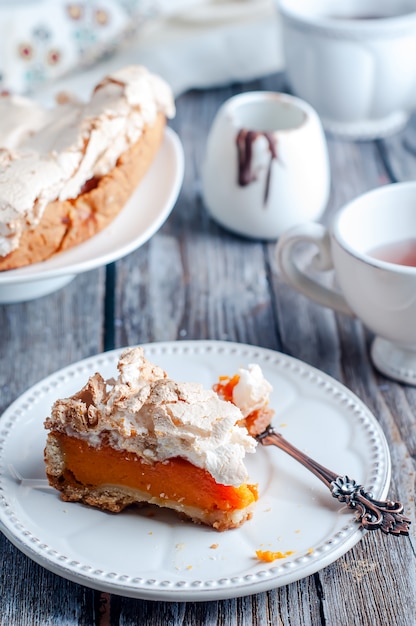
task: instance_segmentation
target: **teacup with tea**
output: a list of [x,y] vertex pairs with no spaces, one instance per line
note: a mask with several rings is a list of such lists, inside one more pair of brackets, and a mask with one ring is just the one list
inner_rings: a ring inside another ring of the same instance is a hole
[[[359,196],[337,212],[329,228],[317,223],[306,223],[290,229],[281,236],[276,248],[277,261],[285,279],[300,292],[322,305],[329,307],[339,312],[358,317],[375,336],[371,350],[372,360],[376,367],[387,376],[406,383],[416,385],[416,181],[386,185]],[[312,262],[313,269],[320,271],[334,270],[335,286],[328,286],[306,270],[300,268],[296,261],[296,244],[307,242],[318,248]]]

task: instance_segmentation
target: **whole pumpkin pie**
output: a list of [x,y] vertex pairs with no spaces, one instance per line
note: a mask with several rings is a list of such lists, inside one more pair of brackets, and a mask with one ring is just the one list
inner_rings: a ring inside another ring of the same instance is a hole
[[[257,485],[251,483],[244,463],[245,455],[256,451],[256,441],[248,432],[244,422],[245,417],[236,404],[220,397],[214,390],[204,389],[201,384],[174,381],[160,368],[147,360],[141,347],[126,349],[119,358],[117,379],[105,380],[98,372],[90,378],[83,389],[69,398],[57,400],[52,407],[51,416],[46,419],[45,426],[49,431],[45,451],[46,473],[50,484],[60,491],[63,500],[79,502],[113,512],[119,512],[129,505],[146,503],[172,509],[195,522],[209,525],[221,531],[237,527],[251,518],[254,506],[258,498]],[[250,392],[246,389],[242,396],[249,400]]]
[[[162,144],[167,119],[175,115],[175,105],[171,89],[163,79],[141,66],[128,66],[106,76],[93,89],[90,99],[84,103],[70,96],[52,108],[42,107],[31,99],[14,96],[0,96],[0,271],[13,269],[44,261],[89,239],[109,225],[122,209],[152,164]],[[137,206],[138,212],[145,211],[146,207]]]

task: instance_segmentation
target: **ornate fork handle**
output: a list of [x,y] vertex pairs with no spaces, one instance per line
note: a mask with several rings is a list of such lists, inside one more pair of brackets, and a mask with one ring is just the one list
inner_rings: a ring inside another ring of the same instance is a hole
[[350,508],[355,510],[357,520],[365,530],[375,530],[379,529],[386,534],[401,535],[408,535],[411,520],[402,514],[403,506],[400,502],[387,500],[381,501],[373,499],[371,493],[365,491],[363,487],[347,476],[340,476],[321,465],[302,452],[290,443],[270,426],[255,438],[264,446],[274,445],[287,453],[318,477],[329,489],[333,497],[344,503]]

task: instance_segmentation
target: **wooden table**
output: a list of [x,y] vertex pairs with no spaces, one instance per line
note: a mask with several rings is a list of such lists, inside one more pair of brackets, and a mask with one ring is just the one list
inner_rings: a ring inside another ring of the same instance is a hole
[[[236,92],[260,89],[287,91],[284,75],[273,75],[262,80],[206,91],[194,91],[177,98],[177,115],[171,124],[183,142],[186,160],[184,185],[174,210],[159,232],[145,245],[117,263],[79,276],[62,290],[31,302],[0,306],[1,349],[0,364],[2,410],[33,384],[65,365],[114,347],[157,341],[189,339],[211,339],[235,341],[270,348],[298,358],[318,368],[350,388],[376,414],[390,446],[392,461],[391,497],[403,501],[407,513],[414,519],[416,440],[416,388],[395,383],[376,372],[369,359],[370,334],[361,323],[311,303],[284,283],[274,267],[274,243],[245,240],[225,231],[210,219],[201,200],[201,166],[208,129],[220,104]],[[169,603],[126,598],[96,591],[63,579],[32,562],[1,535],[0,623],[5,625],[72,624],[174,626],[323,625],[340,626],[381,624],[385,625],[412,626],[416,625],[416,524],[412,524],[410,537],[395,538],[379,532],[366,534],[356,546],[331,565],[305,579],[271,591],[236,599],[195,603]],[[328,136],[332,173],[332,191],[325,221],[348,200],[369,189],[385,183],[416,178],[416,117],[403,132],[386,140],[358,142],[344,141]]]

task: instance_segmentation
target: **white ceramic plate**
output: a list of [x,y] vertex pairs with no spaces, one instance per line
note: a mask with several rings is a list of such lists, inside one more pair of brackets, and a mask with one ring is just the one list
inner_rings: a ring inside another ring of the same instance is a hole
[[119,215],[102,231],[87,241],[46,261],[15,270],[0,272],[0,303],[6,303],[30,300],[52,292],[68,283],[77,274],[94,269],[123,257],[145,243],[162,225],[170,213],[177,199],[183,181],[184,167],[184,156],[181,142],[175,132],[167,127],[162,145],[151,167]]
[[[260,496],[253,518],[238,529],[222,533],[178,519],[173,513],[146,509],[131,509],[115,516],[77,503],[64,503],[45,480],[43,460],[45,437],[43,422],[54,400],[72,394],[83,385],[90,374],[99,371],[106,377],[114,376],[119,349],[87,359],[61,370],[32,387],[11,406],[1,418],[0,467],[0,520],[5,534],[21,551],[46,568],[66,578],[93,588],[126,596],[155,600],[194,601],[221,599],[252,594],[284,585],[312,574],[336,560],[358,542],[363,535],[351,511],[342,507],[319,480],[277,448],[259,448],[246,459],[252,479],[259,484]],[[276,412],[274,424],[292,442],[328,468],[354,479],[372,491],[375,498],[386,498],[390,477],[390,458],[386,441],[378,423],[363,403],[345,387],[321,372],[297,360],[271,350],[235,343],[208,341],[185,341],[144,345],[147,357],[167,370],[170,376],[180,380],[199,381],[209,388],[221,374],[233,374],[239,366],[257,361],[273,386],[272,405]],[[258,549],[294,553],[268,564],[256,559]]]

